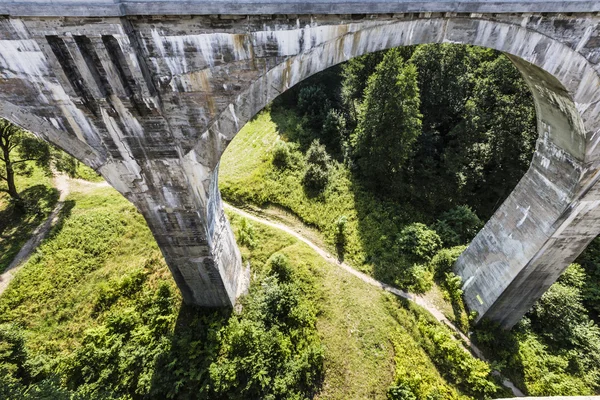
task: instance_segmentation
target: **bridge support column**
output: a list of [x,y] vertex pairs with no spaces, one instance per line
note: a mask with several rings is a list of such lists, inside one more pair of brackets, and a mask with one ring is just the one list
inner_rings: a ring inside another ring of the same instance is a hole
[[586,133],[579,113],[569,94],[556,79],[540,69],[520,59],[510,57],[530,85],[536,105],[539,136],[536,150],[530,168],[515,189],[459,258],[454,268],[463,280],[464,299],[469,309],[478,312],[478,320],[485,318],[498,322],[503,328],[508,329],[518,322],[521,318],[600,231],[600,197],[594,188],[600,169],[586,162]]
[[204,307],[229,307],[235,304],[237,298],[246,291],[249,283],[249,268],[243,268],[240,254],[231,229],[223,210],[217,183],[218,167],[211,169],[198,162],[193,151],[186,156],[178,159],[147,160],[140,166],[134,159],[127,162],[112,162],[104,165],[100,171],[110,184],[118,190],[134,204],[145,218],[161,250],[186,303]]

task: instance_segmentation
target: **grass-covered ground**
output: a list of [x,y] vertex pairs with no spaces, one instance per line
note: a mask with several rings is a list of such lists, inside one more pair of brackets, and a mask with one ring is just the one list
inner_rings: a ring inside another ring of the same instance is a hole
[[0,367],[3,371],[0,392],[4,398],[36,398],[40,393],[59,400],[75,393],[82,398],[256,398],[248,393],[265,393],[277,386],[297,390],[295,398],[280,392],[271,398],[294,398],[344,399],[385,398],[390,386],[397,399],[406,390],[439,398],[458,398],[460,389],[477,396],[496,387],[487,379],[489,368],[465,353],[447,331],[420,311],[338,269],[286,234],[257,224],[252,226],[235,215],[230,216],[236,235],[241,229],[252,236],[252,246],[242,245],[242,255],[253,267],[253,285],[240,316],[219,312],[208,312],[184,307],[161,254],[141,215],[127,201],[110,188],[75,187],[68,199],[63,221],[37,251],[0,298]]
[[[390,204],[369,193],[352,175],[350,167],[334,160],[330,162],[329,182],[321,194],[317,195],[306,190],[303,178],[306,167],[305,150],[298,147],[303,130],[300,118],[292,111],[275,107],[261,112],[240,131],[223,156],[220,167],[220,186],[224,200],[251,208],[256,212],[281,221],[299,230],[314,242],[323,244],[355,267],[379,279],[410,290],[429,290],[426,295],[446,316],[465,332],[472,329],[462,301],[460,278],[446,274],[464,247],[441,249],[431,260],[415,264],[398,244],[404,226],[418,221],[436,227],[431,217],[417,213],[410,204]],[[585,276],[579,273],[579,279],[570,279],[568,273],[552,287],[528,315],[509,333],[503,333],[492,325],[477,327],[475,338],[495,362],[495,366],[527,393],[534,395],[581,395],[598,394],[600,364],[595,354],[600,354],[600,328],[591,320],[582,304],[582,298],[593,299],[598,287],[585,282]],[[276,154],[281,147],[289,150],[285,168],[276,162]],[[345,218],[343,251],[339,252],[338,239],[339,221]],[[401,341],[397,353],[408,354],[415,341]],[[414,283],[431,281],[432,277],[437,281],[429,288]],[[587,266],[588,270],[597,264],[597,255]],[[400,376],[410,375],[412,369],[402,370]],[[403,313],[399,323],[411,319]],[[564,320],[559,327],[554,322],[558,317]],[[427,348],[423,341],[417,340],[422,348]],[[578,266],[572,266],[571,271],[578,271]],[[593,250],[587,254],[596,255]]]
[[[221,158],[219,184],[224,200],[246,207],[253,205],[260,207],[259,212],[299,229],[312,240],[323,245],[343,260],[378,279],[405,289],[420,291],[424,289],[414,282],[431,283],[431,273],[404,256],[398,248],[395,240],[404,225],[417,221],[431,221],[431,217],[423,216],[409,204],[398,204],[381,200],[365,189],[352,175],[347,166],[333,160],[328,186],[320,195],[315,196],[306,190],[302,182],[304,170],[304,157],[299,149],[293,150],[293,167],[284,169],[276,167],[273,162],[273,153],[280,141],[292,141],[301,133],[300,120],[293,112],[278,108],[261,112],[239,132]],[[449,305],[438,288],[434,287],[430,295],[439,308],[443,309],[450,320],[459,322],[466,319],[464,312]],[[345,219],[343,252],[337,244],[338,220]]]
[[390,259],[385,239],[395,237],[402,225],[419,218],[410,207],[399,207],[395,204],[380,201],[362,187],[342,164],[334,161],[328,185],[321,195],[314,196],[306,191],[302,183],[304,160],[298,157],[295,167],[282,170],[273,167],[272,152],[278,141],[286,140],[296,132],[299,121],[293,112],[278,110],[261,112],[240,131],[223,155],[220,165],[219,185],[225,200],[239,205],[250,204],[265,206],[273,204],[290,211],[304,223],[317,229],[323,235],[330,250],[336,252],[335,238],[337,227],[336,223],[342,216],[346,217],[346,244],[342,255],[345,260],[364,272],[369,273],[378,278],[393,283],[398,274],[399,265]]
[[0,191],[0,274],[8,267],[23,245],[31,236],[34,229],[47,217],[58,200],[59,194],[52,184],[52,178],[41,169],[32,164],[31,166],[32,174],[28,176],[17,175],[15,183],[25,204],[25,209],[19,209],[6,193]]

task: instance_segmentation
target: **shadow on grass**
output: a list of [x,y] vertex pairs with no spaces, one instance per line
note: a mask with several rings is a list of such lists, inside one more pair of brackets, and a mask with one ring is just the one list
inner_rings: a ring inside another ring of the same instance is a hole
[[20,207],[13,201],[8,202],[8,206],[0,211],[0,246],[3,250],[0,254],[0,274],[4,271],[30,237],[35,228],[45,220],[51,212],[58,200],[60,192],[56,189],[41,184],[30,187],[20,193],[25,207]]

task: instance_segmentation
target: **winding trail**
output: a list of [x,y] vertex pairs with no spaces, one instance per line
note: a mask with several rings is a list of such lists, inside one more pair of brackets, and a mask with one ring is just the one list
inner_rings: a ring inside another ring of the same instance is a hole
[[[368,284],[379,288],[395,295],[413,302],[422,307],[430,313],[440,322],[444,324],[453,330],[476,357],[484,361],[488,361],[484,356],[481,350],[463,333],[450,321],[445,317],[443,313],[424,297],[419,295],[403,291],[360,272],[344,262],[340,262],[337,258],[288,226],[255,215],[224,202],[225,208],[232,210],[246,218],[285,232],[306,244],[319,255],[330,263],[334,264]],[[517,397],[523,397],[525,396],[512,382],[505,378],[497,371],[493,371],[492,374],[500,378],[504,386],[512,391],[513,395]]]

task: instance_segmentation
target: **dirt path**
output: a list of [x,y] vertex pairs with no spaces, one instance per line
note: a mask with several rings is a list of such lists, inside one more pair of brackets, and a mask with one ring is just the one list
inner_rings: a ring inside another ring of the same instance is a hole
[[[368,284],[389,292],[397,296],[414,302],[425,309],[435,317],[439,322],[443,323],[449,327],[459,335],[465,344],[475,356],[485,361],[487,361],[480,349],[450,321],[446,318],[442,312],[422,296],[406,292],[382,282],[356,270],[344,262],[339,262],[337,258],[288,226],[254,215],[224,202],[224,206],[249,219],[285,232],[293,236],[307,245],[323,258],[329,262],[335,264],[347,272],[355,276]],[[499,372],[493,370],[493,375],[500,377],[504,386],[511,390],[514,396],[521,397],[525,396],[512,382],[501,376]]]
[[11,281],[20,269],[27,261],[33,252],[40,244],[50,231],[58,222],[62,210],[65,204],[65,200],[71,191],[71,183],[77,183],[81,185],[99,187],[109,186],[107,182],[91,182],[80,179],[72,179],[64,174],[56,173],[53,179],[54,186],[60,193],[59,200],[47,219],[34,230],[30,239],[26,242],[10,264],[0,276],[0,297],[6,289]]

